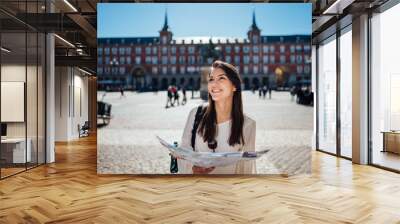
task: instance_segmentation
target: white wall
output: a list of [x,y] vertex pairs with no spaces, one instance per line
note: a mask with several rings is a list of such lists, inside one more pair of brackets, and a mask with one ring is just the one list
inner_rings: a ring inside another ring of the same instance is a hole
[[78,137],[78,124],[83,125],[88,119],[88,78],[81,72],[78,69],[70,67],[56,67],[56,75],[55,108],[55,116],[56,124],[55,141],[67,141],[79,138]]

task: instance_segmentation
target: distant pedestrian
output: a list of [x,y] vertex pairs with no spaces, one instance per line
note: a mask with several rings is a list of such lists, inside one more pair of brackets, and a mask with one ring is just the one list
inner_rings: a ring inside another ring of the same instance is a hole
[[268,90],[266,85],[264,85],[262,89],[263,99],[265,99],[266,95],[266,94]]
[[119,89],[121,94],[120,98],[125,97],[123,87],[120,87]]
[[185,86],[182,86],[182,94],[183,96],[182,105],[185,105],[187,101],[186,94],[186,90]]
[[262,87],[259,87],[258,90],[259,94],[259,98],[263,97],[262,96]]
[[170,108],[168,107],[173,106],[172,98],[173,98],[172,88],[170,85],[167,90],[167,103],[165,107],[166,108]]
[[174,99],[174,103],[177,102],[178,107],[180,103],[179,100],[179,94],[178,90],[176,86],[174,86],[173,89]]
[[272,88],[268,87],[269,99],[271,99]]

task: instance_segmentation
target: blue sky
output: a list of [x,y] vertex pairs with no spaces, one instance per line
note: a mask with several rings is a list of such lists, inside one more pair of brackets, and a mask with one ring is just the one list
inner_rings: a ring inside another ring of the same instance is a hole
[[146,3],[101,3],[97,5],[98,13],[98,37],[134,37],[157,36],[164,23],[165,10],[168,10],[168,22],[174,37],[204,36],[223,37],[246,37],[250,26],[252,22],[252,14],[254,9],[256,14],[256,22],[261,31],[261,35],[279,35],[302,34],[310,35],[312,18],[311,11],[311,4],[293,3],[217,3]]

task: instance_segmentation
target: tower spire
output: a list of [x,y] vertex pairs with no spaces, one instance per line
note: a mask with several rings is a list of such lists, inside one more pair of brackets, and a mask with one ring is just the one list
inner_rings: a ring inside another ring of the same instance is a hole
[[251,28],[251,29],[258,30],[260,29],[258,28],[256,22],[255,9],[253,9],[252,23]]
[[167,8],[165,11],[165,16],[164,25],[162,29],[162,31],[168,31],[169,27],[168,25],[168,21]]

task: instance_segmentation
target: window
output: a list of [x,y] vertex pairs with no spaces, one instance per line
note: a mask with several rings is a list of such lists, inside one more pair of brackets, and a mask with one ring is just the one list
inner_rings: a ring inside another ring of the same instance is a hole
[[295,59],[296,59],[295,55],[291,55],[290,58],[290,63],[294,64],[295,63]]
[[125,64],[125,57],[123,56],[121,57],[120,58],[120,64]]
[[163,75],[167,74],[167,68],[168,67],[164,66],[162,68],[162,74],[165,74]]
[[162,42],[163,44],[167,44],[167,37],[166,36],[162,36]]
[[162,54],[165,55],[168,53],[167,47],[163,46],[165,47],[162,47]]
[[195,56],[189,56],[189,64],[195,64]]
[[263,72],[264,74],[268,74],[268,67],[269,66],[265,65],[263,67]]
[[255,34],[252,38],[253,43],[257,44],[258,42],[258,36],[256,35]]
[[126,54],[130,55],[131,53],[131,48],[130,47],[126,47],[125,52],[126,50]]
[[156,67],[152,67],[152,72],[153,74],[157,74],[158,72],[158,68]]
[[135,53],[137,54],[141,54],[141,47],[135,47]]
[[103,64],[103,60],[101,59],[104,59],[100,56],[101,57],[98,57],[97,61],[98,65],[102,65]]
[[258,74],[259,73],[258,68],[258,66],[253,66],[253,72],[254,74]]
[[176,54],[176,47],[174,46],[172,47],[171,48],[171,52],[172,54]]
[[191,46],[188,48],[189,54],[194,54],[195,52],[195,47],[193,46]]
[[231,63],[231,56],[227,56],[226,55],[225,60],[227,63]]
[[271,45],[270,48],[271,53],[275,53],[275,46],[273,45]]
[[281,45],[280,48],[280,53],[285,53],[285,45]]
[[176,56],[173,56],[169,59],[171,60],[171,64],[176,64]]
[[272,55],[270,57],[270,62],[271,64],[275,64],[275,57],[276,56]]
[[112,53],[113,55],[117,55],[117,47],[112,47]]
[[246,45],[246,46],[243,47],[243,52],[245,53],[249,53],[250,47]]
[[257,46],[253,46],[253,53],[257,53],[255,54],[259,53],[259,47]]
[[198,64],[202,64],[203,62],[203,57],[202,56],[198,56],[197,58]]
[[97,72],[99,75],[103,74],[103,67],[97,67]]
[[280,58],[280,62],[281,64],[285,64],[286,63],[286,59],[285,55],[281,55]]
[[230,47],[229,45],[225,47],[225,52],[229,54],[231,53],[231,45]]
[[153,54],[157,54],[158,50],[157,52],[157,47],[155,46],[154,45],[152,49],[153,53],[152,51]]
[[246,66],[244,66],[244,74],[248,74],[249,72],[249,68],[246,64]]
[[180,49],[179,47],[180,54],[184,54],[185,52],[185,46],[180,46]]
[[235,64],[238,65],[240,64],[240,56],[236,55],[234,58]]
[[119,69],[119,73],[120,75],[124,75],[125,73],[125,67],[120,67]]
[[185,66],[180,66],[180,72],[181,74],[185,74]]
[[269,48],[268,45],[264,45],[263,47],[263,51],[264,53],[268,53],[269,52]]
[[145,59],[146,64],[151,64],[151,56],[146,56]]
[[302,46],[299,44],[297,44],[296,47],[296,51],[301,51],[302,50]]
[[103,49],[99,47],[97,50],[98,55],[101,56],[103,52]]
[[259,62],[259,56],[253,56],[253,63],[258,64]]
[[151,47],[146,47],[145,50],[146,54],[149,55],[151,54]]
[[295,51],[295,46],[294,45],[290,45],[290,53],[294,53]]
[[234,48],[235,52],[236,53],[240,53],[240,46],[236,45]]
[[249,56],[247,55],[245,55],[243,59],[245,64],[248,64],[249,62]]
[[268,61],[269,58],[268,55],[264,55],[263,58],[263,62],[264,64],[268,64],[269,63],[269,59]]
[[172,66],[171,68],[171,72],[172,74],[176,74],[176,66]]
[[180,64],[184,64],[185,62],[185,56],[179,56],[179,62]]
[[119,49],[119,53],[120,55],[124,55],[125,53],[125,48],[124,47],[120,47]]
[[136,64],[140,64],[141,62],[141,57],[140,56],[136,56],[135,58],[135,62]]
[[297,72],[298,74],[302,74],[303,72],[303,66],[302,65],[298,65],[297,68]]
[[126,57],[126,62],[127,64],[131,64],[131,57],[129,56]]
[[309,74],[310,74],[310,70],[311,72],[310,67],[309,65],[305,65],[304,68],[304,73]]
[[306,52],[310,52],[311,50],[311,46],[309,45],[304,45],[304,51]]
[[296,58],[297,63],[300,64],[304,61],[303,60],[302,55],[297,55]]
[[157,56],[153,56],[152,59],[152,64],[154,65],[158,63],[158,57]]
[[162,64],[165,64],[163,65],[168,64],[168,57],[166,56],[162,56]]
[[109,55],[110,53],[110,49],[111,48],[107,47],[105,48],[104,49],[105,55]]
[[110,58],[111,57],[107,56],[105,58],[105,64],[108,65],[110,64]]

